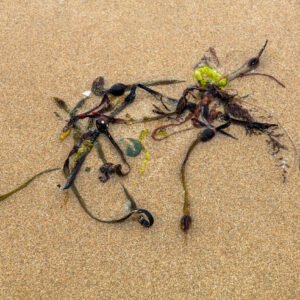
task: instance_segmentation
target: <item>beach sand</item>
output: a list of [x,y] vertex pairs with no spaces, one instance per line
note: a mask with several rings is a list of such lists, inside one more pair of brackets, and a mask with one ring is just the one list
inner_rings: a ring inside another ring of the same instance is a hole
[[[183,194],[180,182],[180,166],[189,145],[196,135],[196,131],[190,131],[161,142],[146,139],[151,159],[144,175],[140,175],[139,170],[143,160],[142,156],[129,160],[133,172],[126,179],[114,178],[104,185],[97,180],[99,163],[93,152],[85,165],[92,167],[90,174],[82,171],[78,179],[78,186],[95,212],[106,218],[123,209],[125,200],[121,190],[120,182],[124,183],[141,207],[149,209],[155,217],[155,225],[147,230],[132,220],[115,225],[97,223],[86,215],[71,192],[65,193],[56,187],[65,181],[60,171],[41,177],[25,189],[0,204],[0,299],[296,299],[299,291],[299,252],[296,235],[299,224],[299,172],[295,161],[286,183],[282,183],[280,170],[272,159],[263,136],[246,136],[242,129],[232,127],[229,132],[239,137],[237,141],[219,135],[213,140],[195,150],[187,167],[187,175],[191,196],[192,228],[186,236],[180,230],[179,221],[182,214]],[[275,75],[287,85],[286,90],[266,78],[248,77],[234,82],[232,86],[243,95],[251,93],[255,96],[247,100],[273,113],[284,127],[298,149],[300,148],[299,59],[299,3],[295,1],[152,1],[53,1],[1,1],[0,6],[0,67],[1,171],[0,194],[7,192],[44,168],[61,167],[72,146],[71,139],[61,142],[58,137],[65,122],[57,119],[53,112],[58,110],[50,97],[57,96],[73,106],[96,77],[102,74],[109,85],[115,82],[132,82],[161,78],[185,79],[186,83],[158,89],[177,99],[185,86],[192,83],[192,68],[209,46],[215,47],[225,71],[231,70],[256,54],[267,38],[270,42],[262,58],[259,71]],[[136,137],[143,128],[152,130],[163,122],[129,127],[115,126],[111,130],[115,137]],[[140,91],[137,100],[130,109],[131,115],[136,116],[151,110],[151,97]],[[104,142],[106,151],[112,159],[116,157],[108,143]]]

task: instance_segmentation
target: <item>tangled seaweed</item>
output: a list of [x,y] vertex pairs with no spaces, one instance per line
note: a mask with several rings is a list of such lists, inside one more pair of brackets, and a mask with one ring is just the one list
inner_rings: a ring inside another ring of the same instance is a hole
[[[267,40],[257,54],[231,73],[223,75],[218,70],[220,63],[215,50],[211,47],[194,68],[194,79],[196,83],[185,88],[178,99],[166,96],[151,87],[154,86],[176,84],[182,82],[178,80],[161,80],[130,84],[116,83],[106,89],[104,77],[97,77],[92,84],[90,92],[76,104],[74,108],[70,109],[63,99],[53,98],[58,108],[68,114],[69,118],[60,135],[61,142],[72,134],[74,144],[66,159],[62,170],[66,179],[63,190],[71,189],[83,210],[93,219],[102,223],[120,223],[134,215],[138,215],[138,222],[145,227],[151,227],[154,222],[153,216],[148,210],[138,207],[135,201],[125,186],[121,185],[126,199],[130,203],[128,211],[120,217],[108,220],[97,217],[88,207],[75,184],[77,176],[90,152],[95,149],[102,163],[99,168],[99,180],[103,183],[107,182],[112,176],[125,177],[130,173],[130,166],[125,156],[135,157],[144,152],[145,158],[141,168],[143,174],[150,158],[150,154],[146,147],[145,140],[149,130],[142,131],[138,139],[129,138],[120,140],[120,145],[111,134],[110,127],[116,125],[130,125],[161,120],[165,121],[162,125],[153,130],[151,135],[154,140],[161,141],[188,130],[197,129],[198,133],[190,145],[182,162],[180,172],[181,183],[184,194],[183,205],[183,214],[180,220],[180,227],[186,234],[192,224],[190,196],[188,190],[186,171],[187,164],[191,154],[199,144],[208,142],[220,134],[236,140],[238,139],[227,131],[230,126],[235,125],[243,127],[247,135],[265,135],[272,154],[282,171],[282,178],[285,183],[290,165],[285,155],[289,150],[287,143],[293,144],[294,156],[297,157],[297,151],[292,141],[279,122],[262,121],[258,115],[259,107],[248,103],[234,90],[228,87],[232,81],[249,76],[260,76],[272,80],[285,89],[284,84],[271,75],[254,71],[259,67],[261,57],[264,52],[268,42]],[[119,114],[135,101],[138,90],[142,90],[149,94],[158,101],[153,107],[154,116],[135,119],[130,117],[118,118]],[[108,161],[101,146],[102,138],[107,139],[116,151],[122,163]],[[46,173],[59,170],[55,168],[46,170],[36,175],[12,191],[0,197],[0,202],[24,188],[38,177]],[[92,95],[100,99],[97,105],[85,112],[78,113]],[[86,125],[83,129],[82,120],[88,120]],[[190,123],[190,127],[185,126]]]

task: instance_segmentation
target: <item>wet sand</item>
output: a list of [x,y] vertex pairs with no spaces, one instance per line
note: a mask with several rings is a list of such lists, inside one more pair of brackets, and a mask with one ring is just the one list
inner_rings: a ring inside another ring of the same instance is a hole
[[[171,299],[297,299],[299,264],[296,234],[299,227],[299,173],[295,164],[286,184],[282,183],[279,167],[275,166],[263,137],[246,136],[241,128],[232,128],[229,132],[239,137],[238,142],[219,135],[208,144],[195,149],[187,168],[188,185],[191,191],[193,225],[186,238],[179,228],[183,202],[179,171],[183,157],[196,132],[191,131],[160,142],[146,140],[152,158],[144,175],[138,174],[143,158],[128,159],[133,171],[126,179],[115,178],[104,185],[99,184],[97,170],[99,165],[95,153],[91,154],[86,164],[92,168],[91,173],[81,172],[78,184],[91,207],[101,216],[106,217],[123,209],[124,201],[119,182],[123,182],[134,196],[140,206],[149,209],[155,217],[155,225],[148,231],[132,220],[118,225],[98,224],[86,215],[71,192],[63,193],[56,186],[65,182],[61,172],[43,176],[27,188],[0,204],[0,299],[7,299]],[[64,122],[57,119],[53,112],[58,110],[50,98],[57,95],[73,106],[98,75],[105,76],[108,85],[118,81],[127,83],[160,78],[176,78],[186,80],[186,84],[159,89],[174,97],[179,97],[184,87],[192,82],[192,68],[209,46],[215,47],[225,71],[229,71],[256,53],[267,38],[269,44],[263,56],[260,71],[275,75],[287,85],[285,90],[268,79],[251,77],[236,81],[233,85],[241,94],[253,93],[254,97],[249,100],[274,114],[300,149],[299,58],[299,4],[295,1],[256,1],[228,3],[221,1],[63,1],[1,1],[0,6],[0,39],[1,43],[0,78],[1,173],[0,194],[5,193],[34,174],[46,168],[61,166],[72,145],[71,139],[61,143],[58,137]],[[143,128],[152,130],[162,122],[129,127],[116,126],[111,130],[116,137],[136,137]],[[151,110],[151,98],[140,92],[138,101],[130,109],[130,113],[136,116]],[[106,142],[104,147],[112,158],[117,157]]]

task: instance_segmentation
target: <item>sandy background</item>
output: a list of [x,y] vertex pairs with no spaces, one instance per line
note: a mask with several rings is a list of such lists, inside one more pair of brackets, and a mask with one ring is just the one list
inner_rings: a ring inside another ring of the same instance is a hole
[[[149,209],[155,217],[155,225],[148,231],[132,221],[117,225],[98,224],[85,214],[71,193],[66,195],[55,186],[64,180],[59,172],[42,177],[26,189],[0,204],[0,299],[219,299],[297,299],[298,287],[299,255],[296,236],[299,223],[299,172],[292,172],[286,185],[281,182],[280,171],[273,164],[263,137],[247,138],[241,129],[232,129],[232,133],[240,137],[238,142],[221,136],[195,151],[187,170],[192,202],[193,227],[185,240],[178,224],[182,209],[182,193],[179,177],[180,164],[189,144],[197,133],[189,132],[160,143],[147,139],[152,161],[143,177],[138,174],[143,158],[130,159],[132,174],[123,181],[141,206]],[[0,1],[0,91],[1,99],[0,112],[1,166],[0,194],[6,192],[36,173],[48,167],[61,166],[72,144],[70,140],[61,143],[57,138],[64,123],[52,114],[57,109],[51,100],[51,96],[59,96],[74,105],[83,91],[89,89],[94,78],[103,74],[109,83],[174,77],[192,82],[192,68],[209,46],[215,46],[223,65],[228,70],[255,54],[267,37],[270,42],[263,57],[260,70],[277,76],[287,84],[286,90],[263,78],[249,78],[235,82],[234,86],[242,93],[253,92],[256,100],[250,100],[275,113],[299,149],[300,145],[299,62],[300,18],[298,1],[160,1]],[[102,186],[97,181],[97,170],[99,163],[93,153],[86,164],[92,167],[91,173],[82,172],[78,183],[93,209],[105,218],[123,209],[124,201],[118,178]],[[113,127],[113,134],[117,137],[125,136],[136,137],[144,125],[127,128]],[[150,97],[133,105],[132,112],[150,110]],[[161,90],[177,98],[185,85],[178,85]],[[147,96],[139,92],[140,100]],[[144,127],[151,129],[156,127],[152,124]],[[106,151],[112,151],[107,143]]]

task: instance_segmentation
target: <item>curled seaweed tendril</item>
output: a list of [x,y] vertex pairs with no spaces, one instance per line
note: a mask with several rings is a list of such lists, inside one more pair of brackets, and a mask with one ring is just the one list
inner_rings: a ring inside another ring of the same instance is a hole
[[[103,223],[110,223],[110,224],[123,222],[132,216],[137,215],[139,216],[138,222],[144,227],[150,227],[153,225],[154,221],[152,214],[147,210],[146,209],[138,208],[133,198],[129,193],[127,189],[123,185],[123,190],[125,195],[127,199],[130,203],[130,212],[121,217],[109,220],[100,219],[99,217],[95,216],[87,206],[85,200],[84,200],[75,184],[74,183],[71,185],[71,189],[78,201],[83,210],[93,219],[98,222]],[[70,170],[69,169],[66,165],[63,170],[64,174],[66,178],[69,178],[70,174]]]

